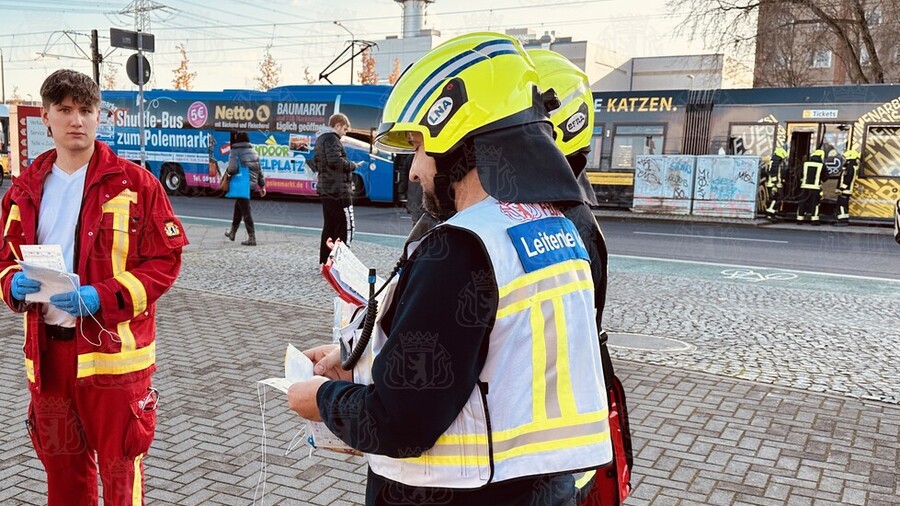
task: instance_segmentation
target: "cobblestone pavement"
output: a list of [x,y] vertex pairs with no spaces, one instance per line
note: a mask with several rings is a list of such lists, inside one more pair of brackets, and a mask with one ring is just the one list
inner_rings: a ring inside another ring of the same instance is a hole
[[[606,323],[611,330],[673,338],[688,344],[688,351],[670,353],[614,348],[615,365],[627,388],[635,448],[634,493],[626,504],[697,505],[900,504],[900,331],[897,320],[900,295],[888,285],[867,287],[851,280],[814,278],[752,282],[745,279],[724,279],[718,272],[685,266],[657,268],[614,257]],[[299,425],[278,391],[266,390],[263,418],[255,380],[280,375],[286,342],[304,348],[330,340],[330,289],[318,275],[316,262],[317,236],[264,230],[257,233],[261,246],[247,249],[224,239],[221,228],[189,224],[186,228],[191,241],[177,286],[160,301],[157,386],[162,393],[156,439],[148,462],[148,504],[255,504],[318,504],[362,504],[366,467],[362,458],[322,452],[308,456],[305,447],[284,454]],[[0,504],[43,504],[43,470],[32,452],[23,424],[28,399],[21,360],[21,319],[4,311],[0,321]],[[358,255],[386,274],[399,251],[395,246],[358,242],[353,245]]]

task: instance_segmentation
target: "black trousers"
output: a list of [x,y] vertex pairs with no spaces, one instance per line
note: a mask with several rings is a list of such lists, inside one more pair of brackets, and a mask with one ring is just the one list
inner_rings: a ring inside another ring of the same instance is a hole
[[352,242],[353,234],[355,225],[354,220],[352,202],[351,197],[334,197],[322,196],[323,215],[324,221],[322,231],[320,246],[319,263],[324,264],[327,260],[330,250],[327,245],[327,239],[335,240],[339,239],[343,242],[348,245]]
[[253,219],[251,214],[250,199],[235,198],[234,211],[231,230],[232,232],[236,232],[240,225],[242,219],[243,219],[247,232],[250,237],[255,237],[255,231]]
[[817,189],[801,189],[801,200],[798,206],[797,219],[798,221],[802,221],[809,216],[811,221],[819,221],[819,207],[821,196],[821,190]]

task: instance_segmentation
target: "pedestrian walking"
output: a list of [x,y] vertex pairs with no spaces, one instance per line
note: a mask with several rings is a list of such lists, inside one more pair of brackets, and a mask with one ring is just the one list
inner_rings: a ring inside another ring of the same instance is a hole
[[260,166],[258,154],[249,141],[249,136],[247,132],[235,132],[231,144],[231,150],[226,171],[230,178],[228,191],[225,196],[235,200],[231,227],[224,235],[233,242],[242,219],[249,237],[240,243],[246,246],[257,246],[255,227],[251,212],[250,203],[251,191],[262,197],[266,195],[265,178]]
[[328,240],[340,240],[347,245],[351,244],[355,227],[352,202],[352,172],[362,165],[364,161],[354,162],[350,161],[340,140],[351,128],[350,121],[346,115],[338,113],[329,117],[329,126],[318,133],[314,151],[313,165],[318,173],[317,182],[317,192],[322,203],[323,213],[323,227],[321,237],[319,256],[320,267],[325,263],[331,250],[328,246]]

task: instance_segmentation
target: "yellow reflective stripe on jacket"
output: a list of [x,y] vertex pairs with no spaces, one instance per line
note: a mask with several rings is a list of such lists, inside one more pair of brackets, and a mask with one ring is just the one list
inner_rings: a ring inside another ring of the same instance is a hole
[[96,375],[117,375],[140,371],[149,367],[155,363],[155,341],[146,347],[134,350],[115,353],[104,353],[96,352],[78,355],[78,364],[77,379]]
[[131,203],[137,203],[137,195],[127,189],[102,205],[102,211],[104,214],[111,213],[113,222],[113,233],[111,257],[112,267],[112,275],[116,276],[125,271],[129,245],[130,207]]
[[[1,279],[7,275],[10,271],[15,270],[21,270],[21,267],[17,264],[13,264],[8,267],[1,272],[0,273],[0,279]],[[0,290],[0,300],[4,300],[4,295],[2,290]]]
[[136,349],[136,342],[135,337],[131,329],[131,320],[120,322],[117,326],[116,332],[121,340],[121,351],[131,351]]
[[[4,237],[8,236],[8,232],[12,222],[17,221],[21,222],[21,212],[19,206],[15,204],[13,204],[10,209],[8,217],[4,227]],[[15,248],[10,245],[10,249],[17,260],[21,260],[18,252]]]
[[143,452],[134,458],[133,464],[132,497],[132,506],[143,506],[143,475],[141,465],[144,456]]
[[35,381],[35,377],[34,364],[32,360],[25,358],[25,366],[27,379],[32,383],[36,382]]
[[147,296],[146,291],[142,284],[133,274],[128,271],[124,271],[114,277],[114,279],[124,286],[128,291],[132,299],[133,311],[133,316],[136,316],[145,310],[147,306]]

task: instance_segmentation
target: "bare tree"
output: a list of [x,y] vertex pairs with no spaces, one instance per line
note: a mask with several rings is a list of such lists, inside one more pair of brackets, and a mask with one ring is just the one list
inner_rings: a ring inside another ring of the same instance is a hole
[[177,68],[172,71],[174,75],[173,81],[173,85],[176,90],[191,90],[193,86],[193,82],[197,75],[197,72],[190,72],[188,67],[189,61],[184,44],[180,44],[176,47],[181,55],[181,60],[178,68]]
[[[897,21],[900,8],[895,0],[670,0],[666,3],[671,12],[689,12],[688,16],[679,26],[679,31],[720,50],[731,49],[736,56],[746,58],[756,53],[758,68],[760,62],[772,64],[771,76],[767,76],[766,82],[771,85],[791,85],[804,84],[810,77],[803,71],[812,65],[815,50],[831,50],[844,64],[852,83],[885,83],[886,79],[883,61],[895,48]],[[755,51],[757,44],[761,47],[759,52]],[[882,22],[890,17],[890,23]]]
[[308,66],[307,66],[305,67],[304,68],[304,74],[303,78],[306,83],[310,85],[314,84],[318,80],[317,79],[310,71]]
[[392,62],[392,68],[390,73],[387,77],[388,82],[392,85],[396,83],[402,73],[400,67],[400,62],[399,58],[394,58]]
[[102,78],[103,82],[103,88],[109,90],[113,90],[118,87],[118,83],[117,66],[108,63],[104,65]]
[[279,84],[282,67],[276,63],[271,53],[271,45],[266,47],[263,59],[259,64],[260,76],[256,78],[258,85],[258,89],[265,91],[277,86]]
[[361,55],[362,67],[358,74],[360,84],[377,84],[378,80],[378,76],[375,70],[376,61],[371,52],[371,48],[367,48]]

